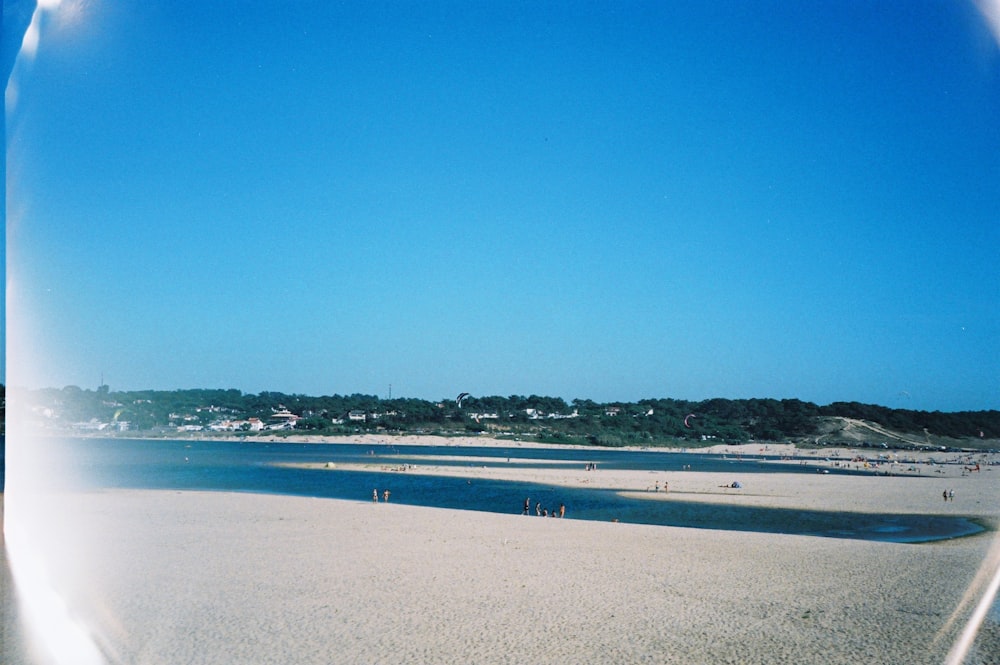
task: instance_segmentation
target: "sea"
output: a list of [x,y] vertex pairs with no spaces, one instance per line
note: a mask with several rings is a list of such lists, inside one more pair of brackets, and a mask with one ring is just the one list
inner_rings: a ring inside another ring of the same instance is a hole
[[[269,442],[258,440],[183,440],[108,438],[48,438],[36,441],[45,448],[44,466],[36,470],[33,481],[60,489],[163,489],[266,493],[371,502],[373,491],[390,490],[393,503],[484,512],[521,514],[527,501],[534,517],[536,503],[550,512],[565,504],[565,518],[712,529],[720,529],[910,543],[917,543],[970,535],[984,530],[979,524],[959,516],[878,514],[788,509],[692,502],[652,501],[622,496],[616,491],[594,488],[420,474],[419,465],[524,468],[566,468],[606,470],[620,469],[668,472],[687,470],[724,473],[749,489],[755,475],[776,472],[817,474],[814,466],[772,464],[778,457],[763,455],[737,457],[691,452],[564,448],[423,446],[383,444]],[[337,469],[343,464],[367,464],[375,470],[364,471]],[[287,464],[319,463],[323,468],[295,468]],[[832,467],[830,474],[857,474],[862,472]],[[392,469],[411,467],[403,473]]]

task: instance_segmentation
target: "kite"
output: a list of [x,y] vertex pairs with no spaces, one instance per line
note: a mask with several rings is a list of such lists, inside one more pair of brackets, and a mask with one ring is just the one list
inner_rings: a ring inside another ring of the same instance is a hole
[[696,415],[692,413],[693,414],[688,414],[684,419],[684,426],[690,428],[691,426],[688,422],[690,418],[698,417]]

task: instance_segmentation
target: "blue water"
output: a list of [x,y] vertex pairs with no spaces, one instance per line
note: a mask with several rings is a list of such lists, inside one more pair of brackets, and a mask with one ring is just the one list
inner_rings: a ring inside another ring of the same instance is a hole
[[[405,472],[286,468],[279,463],[382,463],[390,467],[413,464],[570,468],[583,469],[587,462],[596,462],[599,469],[680,470],[730,472],[734,479],[780,470],[763,458],[737,459],[705,454],[599,449],[474,448],[380,445],[275,443],[252,441],[190,441],[133,439],[51,439],[39,444],[49,448],[42,479],[68,479],[78,488],[129,488],[259,492],[365,501],[370,501],[373,489],[390,489],[393,503],[518,514],[529,497],[533,515],[536,502],[551,510],[565,503],[568,518],[704,528],[807,535],[898,542],[923,542],[972,534],[984,530],[968,519],[953,516],[869,514],[630,499],[609,490],[565,487],[535,483],[441,477],[420,474],[417,469]],[[782,464],[781,473],[815,473],[815,468]],[[445,457],[470,456],[481,458],[473,461]],[[832,469],[830,473],[857,473],[843,469]],[[531,461],[545,459],[544,466]]]

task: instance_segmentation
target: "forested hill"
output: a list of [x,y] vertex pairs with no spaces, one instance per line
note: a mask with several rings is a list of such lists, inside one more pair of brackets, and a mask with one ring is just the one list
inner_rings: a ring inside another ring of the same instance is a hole
[[107,385],[91,391],[72,386],[61,389],[27,390],[17,402],[25,406],[24,419],[45,430],[167,433],[180,431],[303,432],[334,435],[371,431],[386,432],[457,433],[486,432],[552,441],[592,443],[602,445],[690,445],[697,442],[796,441],[807,443],[846,443],[911,447],[972,444],[976,447],[996,447],[1000,438],[1000,411],[936,412],[896,409],[853,402],[838,402],[823,406],[794,399],[712,399],[700,401],[661,399],[606,403],[539,396],[462,396],[434,401],[409,398],[384,398],[364,394],[317,396],[271,392],[251,394],[237,390],[197,389],[166,391],[111,391]]

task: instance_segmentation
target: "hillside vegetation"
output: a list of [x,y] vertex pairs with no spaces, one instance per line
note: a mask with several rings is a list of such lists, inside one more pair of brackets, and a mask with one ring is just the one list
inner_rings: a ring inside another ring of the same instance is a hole
[[823,406],[795,399],[712,399],[700,401],[661,399],[605,403],[540,396],[463,396],[436,401],[407,398],[386,399],[364,394],[321,396],[267,392],[252,395],[238,390],[196,389],[165,391],[111,391],[107,385],[92,391],[69,385],[65,388],[26,391],[18,401],[25,408],[24,418],[36,427],[52,431],[88,431],[164,435],[183,431],[285,434],[291,432],[335,435],[365,432],[459,434],[480,432],[559,443],[585,443],[608,446],[639,445],[696,445],[703,443],[762,441],[791,441],[808,445],[848,444],[857,446],[997,448],[1000,444],[1000,411],[949,412],[905,410],[852,402],[838,402]]

